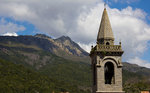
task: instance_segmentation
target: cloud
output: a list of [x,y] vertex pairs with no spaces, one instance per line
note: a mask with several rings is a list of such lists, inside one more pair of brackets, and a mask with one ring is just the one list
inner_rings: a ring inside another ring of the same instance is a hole
[[85,50],[90,53],[90,52],[92,45],[95,46],[97,44],[93,43],[86,44],[78,42],[79,46],[81,47]]
[[102,4],[99,4],[95,7],[90,9],[90,11],[86,12],[82,12],[78,18],[77,21],[77,30],[69,34],[69,36],[70,36],[75,40],[82,43],[88,44],[92,42],[96,42],[96,39],[98,31],[100,20],[102,14],[103,8],[104,3],[100,3]]
[[3,36],[18,36],[17,33],[13,32],[13,33],[6,32],[8,33],[3,34]]
[[[134,59],[136,57],[134,56],[140,57],[148,48],[148,42],[150,39],[150,25],[148,25],[145,21],[146,16],[147,14],[143,11],[141,9],[137,9],[133,10],[132,7],[128,7],[124,9],[120,10],[116,9],[111,9],[108,7],[107,9],[110,20],[114,34],[115,38],[115,44],[119,44],[120,39],[121,40],[123,49],[125,51],[123,56],[123,60],[126,61],[130,59]],[[89,12],[82,12],[78,18],[78,30],[69,34],[77,41],[78,41],[83,44],[83,43],[88,45],[89,44],[93,42],[97,43],[96,42],[97,35],[100,23],[101,16],[103,11],[103,3],[99,4],[93,8],[91,8]],[[91,46],[88,48],[84,44],[84,49],[91,49],[90,48]],[[90,50],[86,50],[88,51]]]
[[143,60],[138,57],[134,57],[133,59],[130,59],[127,61],[133,64],[137,64],[144,67],[150,68],[150,63],[147,61]]
[[77,18],[80,13],[81,12],[87,8],[92,6],[94,5],[96,1],[100,2],[103,0],[86,0],[86,3],[85,0],[75,0],[77,1],[69,0],[44,0],[44,2],[41,0],[5,0],[1,0],[0,7],[0,16],[10,17],[20,21],[26,21],[30,23],[35,25],[36,28],[45,33],[51,35],[55,37],[58,37],[65,34],[68,35],[68,33],[76,28],[76,22]]
[[124,51],[125,51],[124,55],[124,59],[128,59],[133,58],[133,57],[142,55],[147,49],[148,45],[148,41],[150,40],[149,34],[150,36],[150,26],[144,21],[145,19],[146,13],[143,11],[139,9],[135,9],[134,11],[131,7],[126,7],[128,8],[123,9],[120,11],[116,9],[110,9],[110,19],[112,24],[112,28],[116,39],[116,41],[120,41],[118,40],[121,39],[123,46]]
[[16,23],[6,21],[4,18],[1,18],[0,21],[0,33],[1,35],[7,33],[14,33],[20,31],[24,31],[25,29],[25,27],[21,25],[15,24]]

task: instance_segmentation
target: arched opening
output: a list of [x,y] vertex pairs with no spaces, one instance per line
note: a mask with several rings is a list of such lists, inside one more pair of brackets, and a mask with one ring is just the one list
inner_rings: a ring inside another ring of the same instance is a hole
[[109,62],[108,61],[105,65],[105,69],[104,67],[105,73],[105,84],[114,84],[114,67],[113,63]]
[[107,41],[106,45],[110,45],[109,41],[108,43]]

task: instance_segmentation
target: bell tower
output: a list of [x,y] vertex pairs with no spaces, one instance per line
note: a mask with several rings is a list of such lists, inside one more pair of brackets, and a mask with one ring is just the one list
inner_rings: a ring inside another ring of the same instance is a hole
[[121,43],[120,41],[119,45],[114,45],[114,38],[111,26],[107,12],[106,8],[104,8],[104,9],[100,25],[97,37],[97,43],[95,47],[92,46],[92,48],[90,54],[92,67],[93,77],[93,82],[92,93],[124,93],[122,90],[122,61],[121,57],[123,53],[123,51],[121,47]]

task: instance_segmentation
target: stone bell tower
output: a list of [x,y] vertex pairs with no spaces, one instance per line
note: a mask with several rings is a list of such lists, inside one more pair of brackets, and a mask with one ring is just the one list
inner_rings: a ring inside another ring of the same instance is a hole
[[122,90],[122,66],[121,57],[123,53],[123,51],[121,47],[121,41],[119,45],[114,45],[114,38],[110,22],[108,16],[106,8],[105,8],[103,12],[103,13],[100,26],[99,29],[97,39],[97,44],[94,48],[93,45],[90,54],[92,66],[93,78],[93,82],[92,93],[124,93]]

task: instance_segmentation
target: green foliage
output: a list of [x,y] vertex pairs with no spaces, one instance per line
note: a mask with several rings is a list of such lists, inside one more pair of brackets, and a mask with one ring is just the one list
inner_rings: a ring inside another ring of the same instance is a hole
[[141,81],[139,82],[126,84],[124,86],[124,91],[126,91],[126,93],[140,93],[140,91],[149,91],[150,89],[150,81],[146,82],[145,81]]
[[16,65],[14,64],[0,59],[0,87],[1,93],[25,93],[23,92],[32,93],[39,92],[45,90],[43,91],[47,91],[47,92],[44,93],[48,93],[48,91],[49,91],[53,91],[52,90],[54,86],[54,82],[51,82],[51,79],[50,79],[45,76],[43,76],[39,74],[38,73],[25,68],[21,65]]
[[54,62],[53,62],[49,64],[48,64],[40,69],[40,72],[45,74],[46,75],[51,76],[49,77],[56,78],[58,80],[60,80],[66,82],[70,84],[75,84],[79,86],[90,87],[91,85],[91,81],[92,83],[91,79],[92,75],[90,68],[90,65],[82,62],[76,62],[69,60],[64,59],[62,58],[58,58],[58,57],[54,59],[56,61]]
[[149,77],[142,76],[145,74],[143,74],[135,73],[127,71],[128,70],[123,70],[123,87],[125,92],[126,90],[126,93],[140,93],[140,91],[146,90],[150,90],[150,81],[148,79]]
[[131,72],[123,69],[122,74],[123,72],[123,84],[130,82],[134,79],[134,82],[138,82],[138,80],[142,79],[142,76],[136,73]]
[[[30,52],[16,49],[12,48],[11,49],[11,50],[6,49],[10,52],[12,52],[12,55],[6,55],[8,54],[4,53],[1,51],[3,53],[0,53],[0,58],[4,59],[8,61],[10,61],[16,64],[20,64],[28,68],[29,69],[36,70],[34,71],[39,72],[44,75],[54,79],[57,81],[59,81],[64,82],[70,86],[70,85],[75,86],[80,89],[83,90],[90,90],[92,73],[91,72],[90,65],[84,62],[80,62],[68,60],[65,59],[57,56],[49,52],[39,50],[37,51],[32,51]],[[33,57],[31,55],[38,55],[39,57],[38,59],[34,60],[30,59]],[[26,62],[29,62],[33,64],[34,65],[30,65]],[[24,54],[29,54],[30,55],[29,56],[22,55]],[[48,59],[46,60],[45,58],[44,60],[45,55]],[[43,61],[45,60],[45,62]],[[45,64],[47,65],[44,65]]]
[[52,91],[55,91],[55,93],[59,93],[61,91],[68,91],[72,93],[88,93],[88,92],[81,90],[78,89],[77,86],[69,85],[63,82],[59,82],[59,81],[46,76],[39,73],[26,68],[25,67],[21,65],[17,65],[10,62],[5,61],[1,59],[0,60],[0,93],[52,93]]

